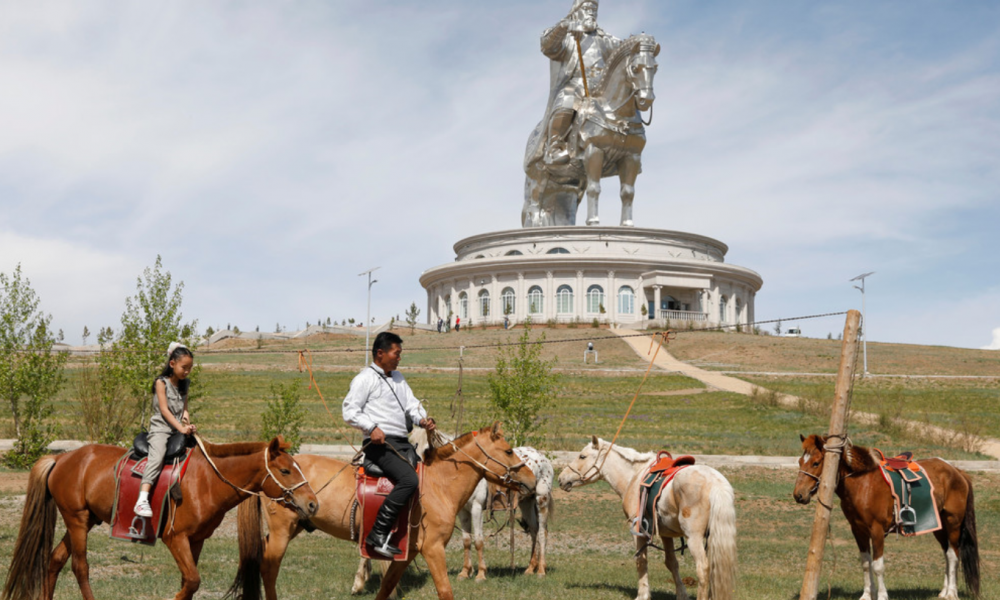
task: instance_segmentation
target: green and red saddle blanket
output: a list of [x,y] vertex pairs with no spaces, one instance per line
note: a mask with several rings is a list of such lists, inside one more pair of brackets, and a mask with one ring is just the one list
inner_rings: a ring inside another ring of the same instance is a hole
[[881,472],[893,495],[895,507],[895,531],[905,536],[914,536],[933,532],[942,528],[938,508],[934,499],[933,486],[925,470],[912,460],[912,453],[907,452],[888,459],[879,449],[874,448],[880,458]]
[[640,491],[636,516],[632,523],[631,532],[633,536],[642,536],[650,539],[657,534],[657,520],[655,512],[658,500],[664,489],[679,471],[696,463],[694,457],[688,455],[673,458],[669,452],[664,450],[657,453],[656,459],[644,475],[640,485]]
[[154,516],[146,518],[135,515],[134,506],[138,498],[141,481],[147,462],[148,457],[144,456],[139,457],[132,451],[126,452],[114,467],[116,489],[111,524],[111,537],[152,546],[156,544],[156,539],[162,535],[169,511],[169,499],[174,496],[176,501],[180,496],[180,481],[186,470],[193,453],[188,449],[184,454],[166,460],[149,497],[149,501]]

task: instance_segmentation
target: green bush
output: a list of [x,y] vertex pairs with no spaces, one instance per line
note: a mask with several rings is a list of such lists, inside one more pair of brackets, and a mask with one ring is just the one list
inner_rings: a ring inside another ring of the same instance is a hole
[[[539,417],[540,412],[551,405],[555,396],[557,377],[552,371],[554,361],[546,361],[541,358],[541,344],[531,342],[531,325],[528,319],[516,345],[504,346],[498,344],[495,371],[488,376],[488,385],[490,390],[489,405],[489,420],[499,420],[503,423],[507,439],[513,447],[527,445],[541,438],[543,422]],[[536,341],[545,341],[544,332]]]
[[267,402],[266,408],[262,416],[262,437],[267,441],[279,435],[284,436],[285,441],[291,444],[290,453],[296,453],[301,445],[301,437],[300,430],[305,418],[305,410],[300,404],[301,389],[299,380],[295,380],[286,385],[280,384],[271,384],[271,395]]

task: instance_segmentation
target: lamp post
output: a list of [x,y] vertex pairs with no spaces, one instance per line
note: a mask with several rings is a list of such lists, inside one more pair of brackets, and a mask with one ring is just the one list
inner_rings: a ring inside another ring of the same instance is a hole
[[874,274],[876,272],[868,272],[851,279],[850,281],[861,281],[861,286],[855,285],[854,287],[861,291],[863,304],[862,313],[862,326],[861,330],[863,345],[863,377],[867,377],[869,374],[867,366],[867,323],[865,305],[865,278]]
[[378,282],[372,279],[372,273],[381,267],[375,267],[359,274],[359,276],[363,276],[367,275],[368,280],[367,291],[368,292],[367,299],[366,328],[366,338],[365,351],[363,354],[365,364],[367,364],[367,353],[370,346],[370,326],[371,322],[370,313],[371,289],[373,284]]

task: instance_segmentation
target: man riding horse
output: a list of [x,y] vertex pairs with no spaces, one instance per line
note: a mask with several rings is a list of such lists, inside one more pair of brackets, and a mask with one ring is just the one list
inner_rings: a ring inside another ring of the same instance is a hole
[[[601,30],[597,24],[598,0],[574,0],[574,4],[568,16],[553,27],[544,31],[541,37],[541,50],[551,61],[551,86],[548,106],[546,111],[547,119],[545,150],[545,164],[565,164],[570,161],[571,153],[567,139],[577,110],[581,108],[589,94],[588,89],[593,89],[601,79],[608,57],[622,41]],[[585,70],[580,69],[581,54]]]
[[361,371],[352,381],[349,392],[343,403],[342,415],[346,422],[364,433],[364,451],[367,459],[379,467],[396,486],[382,504],[366,543],[380,554],[390,559],[402,552],[389,543],[391,531],[399,513],[420,484],[415,469],[416,451],[406,438],[414,422],[431,432],[435,429],[435,424],[411,390],[402,375],[397,370],[402,351],[402,338],[390,332],[382,332],[377,335],[372,347],[373,363]]

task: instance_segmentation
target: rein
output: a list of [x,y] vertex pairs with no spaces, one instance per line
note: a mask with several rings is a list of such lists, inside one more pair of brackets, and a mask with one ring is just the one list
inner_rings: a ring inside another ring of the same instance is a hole
[[[511,487],[516,483],[511,476],[511,472],[525,465],[524,460],[512,466],[508,466],[504,463],[490,455],[482,446],[478,440],[478,436],[473,433],[474,442],[481,452],[486,456],[487,464],[480,462],[455,444],[454,441],[446,440],[435,431],[435,436],[438,442],[438,447],[448,444],[452,446],[455,451],[464,455],[482,470],[491,474],[498,478],[504,486]],[[506,473],[500,474],[490,469],[488,465],[489,461],[495,462],[506,469]]]
[[[215,472],[224,482],[239,492],[249,495],[255,495],[261,498],[265,498],[272,502],[279,502],[292,508],[296,508],[292,498],[296,490],[304,485],[309,486],[308,482],[297,463],[293,463],[303,480],[291,487],[284,486],[274,475],[269,466],[269,446],[264,447],[264,462],[266,474],[261,482],[261,492],[253,492],[240,487],[228,480],[221,472],[210,456],[201,437],[195,434],[195,439],[204,456]],[[282,497],[278,498],[271,497],[263,492],[263,486],[269,478],[274,480],[275,484],[282,490]]]

